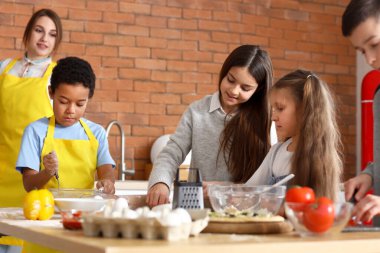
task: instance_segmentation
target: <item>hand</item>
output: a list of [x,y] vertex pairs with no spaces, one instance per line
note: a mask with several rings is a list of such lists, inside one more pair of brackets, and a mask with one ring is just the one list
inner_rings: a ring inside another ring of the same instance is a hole
[[[372,185],[372,178],[370,175],[366,174],[361,174],[351,179],[350,179],[344,183],[345,192],[345,196],[346,200],[350,200],[353,197],[355,198],[356,201],[360,201],[365,195],[371,187]],[[353,196],[353,195],[356,189],[357,193]]]
[[380,197],[370,194],[368,194],[358,202],[355,206],[353,210],[352,217],[355,217],[355,222],[361,221],[366,222],[367,222],[377,215],[380,214]]
[[112,180],[106,179],[102,179],[96,183],[96,188],[98,189],[102,188],[104,193],[109,194],[113,194],[115,193],[115,189],[114,182]]
[[51,176],[53,176],[57,174],[58,172],[58,159],[56,154],[55,151],[53,151],[43,157],[43,164],[45,168],[45,171]]
[[165,204],[169,203],[169,196],[170,190],[168,186],[166,184],[162,183],[158,183],[154,185],[148,190],[146,202],[148,205],[151,208],[158,205]]

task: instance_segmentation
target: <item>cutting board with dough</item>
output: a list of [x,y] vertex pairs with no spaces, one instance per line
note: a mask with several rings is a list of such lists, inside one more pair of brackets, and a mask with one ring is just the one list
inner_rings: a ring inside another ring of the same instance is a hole
[[233,219],[226,220],[228,221],[210,219],[208,226],[201,233],[217,233],[240,234],[270,234],[287,233],[293,231],[293,226],[287,221],[251,221],[243,220],[239,221],[238,218],[235,222]]

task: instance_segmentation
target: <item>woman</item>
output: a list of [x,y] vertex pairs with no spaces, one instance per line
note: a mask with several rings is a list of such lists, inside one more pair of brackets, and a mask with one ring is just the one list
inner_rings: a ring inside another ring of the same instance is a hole
[[[48,94],[48,89],[49,81],[52,70],[55,65],[52,61],[51,55],[57,50],[62,38],[62,27],[60,19],[56,13],[49,9],[41,9],[32,15],[26,27],[23,37],[23,44],[25,48],[25,53],[22,58],[6,59],[0,63],[0,175],[0,207],[21,207],[25,191],[23,186],[21,174],[15,170],[16,161],[24,128],[30,123],[42,117],[50,117],[53,113],[52,108]],[[19,241],[17,242],[8,237],[4,237],[0,239],[0,244],[5,244],[20,245]],[[5,247],[0,247],[0,252],[6,252]]]

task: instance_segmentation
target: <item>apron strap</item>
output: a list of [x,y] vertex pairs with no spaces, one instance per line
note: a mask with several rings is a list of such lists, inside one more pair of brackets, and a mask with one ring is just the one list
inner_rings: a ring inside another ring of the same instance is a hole
[[19,59],[14,59],[12,60],[11,60],[5,68],[3,72],[4,74],[8,74],[8,73],[16,63]]

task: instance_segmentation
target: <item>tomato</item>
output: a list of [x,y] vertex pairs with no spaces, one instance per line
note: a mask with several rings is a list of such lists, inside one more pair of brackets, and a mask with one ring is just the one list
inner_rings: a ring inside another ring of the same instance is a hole
[[293,186],[295,187],[291,187],[286,193],[285,200],[286,202],[305,203],[305,204],[312,203],[315,201],[315,194],[312,188],[307,187]]
[[31,220],[45,220],[49,219],[53,216],[54,212],[54,198],[52,194],[49,190],[45,189],[39,190],[33,190],[27,193],[24,199],[24,203],[23,210],[25,218]]
[[318,233],[322,233],[326,231],[333,225],[335,212],[333,202],[329,198],[325,197],[320,197],[314,203],[306,205],[304,212],[304,217],[303,221],[306,228],[311,231]]
[[81,211],[77,211],[71,210],[73,211],[65,212],[61,212],[62,218],[63,227],[67,229],[73,230],[77,230],[82,228],[81,221],[82,212]]

